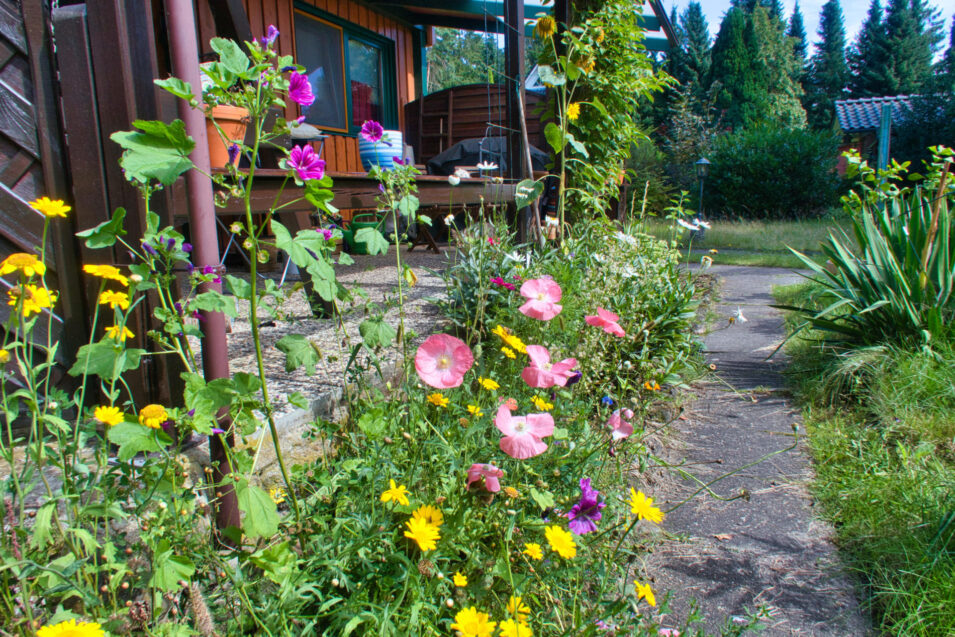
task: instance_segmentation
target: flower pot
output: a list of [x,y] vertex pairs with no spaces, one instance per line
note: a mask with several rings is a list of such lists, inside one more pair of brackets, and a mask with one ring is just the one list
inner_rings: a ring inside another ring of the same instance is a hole
[[[225,167],[229,162],[228,145],[223,142],[212,120],[214,119],[219,125],[227,138],[241,143],[245,136],[245,132],[249,121],[247,109],[239,107],[220,105],[208,110],[206,123],[211,167]],[[237,153],[232,162],[234,166],[238,164],[239,156]]]
[[377,166],[384,170],[391,170],[394,166],[394,160],[402,158],[404,149],[402,131],[386,130],[382,139],[377,142],[372,142],[359,138],[359,152],[364,170],[370,170],[372,166]]

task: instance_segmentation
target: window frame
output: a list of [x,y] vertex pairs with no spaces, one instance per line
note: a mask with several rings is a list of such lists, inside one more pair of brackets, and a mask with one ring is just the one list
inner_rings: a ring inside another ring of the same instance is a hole
[[[349,41],[353,39],[361,43],[378,49],[381,55],[381,90],[382,126],[386,129],[398,129],[398,111],[396,49],[396,43],[392,39],[297,0],[294,4],[294,12],[310,19],[315,19],[325,23],[339,30],[341,39],[343,70],[343,88],[347,128],[343,129],[321,127],[321,130],[356,138],[361,127],[352,122],[352,108]],[[297,57],[297,42],[293,39],[293,46]]]

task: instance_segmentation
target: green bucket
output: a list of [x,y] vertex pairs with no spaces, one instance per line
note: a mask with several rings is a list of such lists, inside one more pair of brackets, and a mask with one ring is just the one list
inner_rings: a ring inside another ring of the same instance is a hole
[[373,228],[377,227],[380,221],[376,213],[362,213],[355,216],[349,223],[347,228],[343,229],[343,239],[349,252],[355,254],[368,254],[367,243],[355,240],[355,233],[362,228]]

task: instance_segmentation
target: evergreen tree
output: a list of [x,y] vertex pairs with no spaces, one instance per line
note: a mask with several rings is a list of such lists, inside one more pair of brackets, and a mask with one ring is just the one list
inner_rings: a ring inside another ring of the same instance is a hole
[[849,73],[845,53],[845,29],[842,11],[838,0],[829,0],[822,8],[818,33],[821,41],[816,45],[816,52],[812,59],[805,102],[810,124],[816,128],[830,128],[834,122],[834,100],[842,98],[849,81]]
[[806,67],[808,62],[808,46],[807,35],[805,31],[804,20],[797,0],[790,20],[787,32],[787,36],[794,39],[793,47],[796,58],[803,67]]
[[948,48],[940,64],[940,73],[946,74],[955,79],[955,15],[953,15],[949,38],[949,43]]
[[895,95],[915,93],[930,79],[933,58],[943,37],[938,11],[931,8],[925,0],[889,0],[885,18],[885,34],[884,59],[880,69],[875,72],[882,95]]
[[804,127],[806,123],[806,114],[800,102],[803,90],[798,78],[802,69],[794,53],[792,42],[785,34],[785,23],[772,15],[771,10],[765,7],[757,7],[749,17],[754,38],[752,48],[756,57],[756,67],[767,90],[766,103],[769,110],[762,120],[786,127]]
[[742,126],[748,117],[748,110],[760,109],[759,100],[765,96],[766,91],[765,87],[759,86],[756,72],[754,51],[747,45],[747,16],[743,8],[734,5],[724,16],[713,46],[710,85],[717,90],[716,105],[723,113],[723,121],[730,126]]
[[708,25],[699,1],[691,1],[687,7],[680,16],[680,27],[682,33],[687,77],[684,83],[688,88],[692,97],[698,102],[702,102],[704,96],[706,79],[711,65],[711,42]]
[[854,44],[848,54],[848,63],[851,75],[851,93],[853,97],[869,97],[885,95],[882,80],[882,70],[888,53],[886,49],[887,43],[881,0],[871,0],[867,15]]
[[491,83],[500,82],[503,75],[504,55],[495,38],[473,32],[446,28],[436,28],[435,33],[435,41],[428,53],[428,91],[432,92],[459,85],[473,83]]

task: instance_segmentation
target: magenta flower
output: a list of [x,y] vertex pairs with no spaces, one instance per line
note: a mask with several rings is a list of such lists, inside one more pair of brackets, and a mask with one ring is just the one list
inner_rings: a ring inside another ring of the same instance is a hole
[[618,337],[625,337],[625,332],[622,327],[618,324],[619,316],[598,306],[597,311],[597,315],[593,316],[585,316],[586,323],[593,326],[600,327],[606,332]]
[[360,136],[367,141],[375,143],[381,140],[384,134],[384,130],[382,126],[379,122],[371,120],[365,120],[360,131]]
[[293,147],[286,162],[287,167],[295,170],[299,177],[304,181],[323,178],[325,169],[325,161],[320,159],[318,155],[310,145]]
[[558,315],[562,311],[562,306],[558,304],[561,298],[562,292],[560,286],[550,277],[526,280],[520,288],[520,294],[529,300],[519,308],[520,312],[531,318],[548,321]]
[[289,79],[288,97],[301,106],[308,107],[314,103],[315,99],[311,86],[306,75],[298,72],[292,72]]
[[514,285],[506,281],[501,277],[494,277],[490,279],[491,283],[500,287],[513,291],[516,289]]
[[633,418],[633,412],[629,409],[619,409],[614,411],[608,419],[606,424],[612,431],[612,439],[616,441],[627,437],[633,433],[634,429],[632,424],[627,420]]
[[462,340],[447,334],[432,334],[418,348],[415,358],[415,368],[421,380],[430,386],[441,389],[453,388],[462,385],[464,374],[472,367],[474,360],[473,355],[468,347]]
[[530,387],[541,388],[548,388],[556,385],[562,387],[566,385],[568,380],[573,374],[571,370],[577,365],[577,360],[572,358],[566,359],[551,365],[549,352],[545,347],[537,345],[530,345],[526,348],[531,365],[523,369],[521,376]]
[[499,478],[503,477],[503,471],[492,464],[488,464],[474,463],[468,471],[468,476],[466,488],[470,488],[473,483],[483,479],[484,488],[491,493],[499,492],[501,488]]
[[554,422],[552,417],[549,413],[529,414],[525,416],[512,416],[510,411],[506,405],[500,405],[495,418],[495,425],[504,435],[500,442],[500,447],[503,452],[516,459],[526,459],[539,455],[545,451],[548,445],[541,438],[552,436],[554,429]]
[[569,528],[575,535],[582,535],[597,530],[596,523],[602,516],[600,510],[606,506],[605,502],[600,501],[600,494],[598,490],[591,488],[591,478],[582,478],[579,483],[582,492],[579,501],[564,516],[569,519]]

